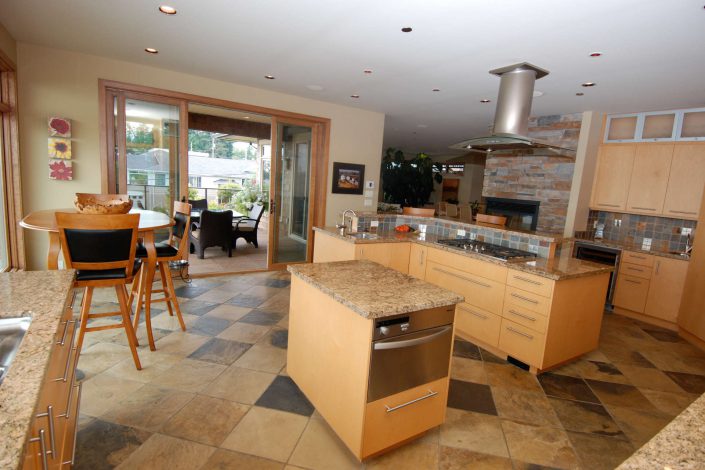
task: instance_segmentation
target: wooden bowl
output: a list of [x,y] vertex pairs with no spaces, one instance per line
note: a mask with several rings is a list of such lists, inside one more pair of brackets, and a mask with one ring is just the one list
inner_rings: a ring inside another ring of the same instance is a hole
[[76,193],[74,204],[79,213],[107,215],[108,214],[125,214],[129,212],[132,207],[133,201],[123,195],[110,195],[82,193]]

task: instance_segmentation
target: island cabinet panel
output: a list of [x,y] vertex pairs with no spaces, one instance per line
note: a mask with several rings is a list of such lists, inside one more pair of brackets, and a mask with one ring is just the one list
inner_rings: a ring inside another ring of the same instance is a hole
[[466,303],[461,303],[456,306],[456,318],[455,316],[456,331],[463,333],[479,340],[491,346],[497,346],[498,344],[501,321],[502,317],[480,308]]
[[705,145],[701,144],[677,145],[674,151],[663,210],[663,215],[693,219],[697,219],[700,211],[700,205],[705,185]]
[[536,367],[542,363],[542,359],[545,341],[545,335],[519,324],[505,318],[502,321],[499,342],[499,348],[507,354],[528,364]]
[[432,261],[438,264],[453,267],[457,269],[468,273],[504,284],[507,277],[507,270],[506,266],[465,256],[439,249],[429,248],[427,257],[429,262]]
[[356,254],[354,259],[365,259],[376,262],[382,265],[403,273],[408,273],[410,256],[410,248],[409,243],[364,243],[355,245]]
[[547,328],[548,321],[548,317],[514,304],[507,302],[504,306],[502,317],[524,326],[540,333],[545,333]]
[[551,298],[535,294],[531,292],[520,289],[510,286],[508,286],[506,290],[504,305],[513,305],[545,316],[549,315],[551,307]]
[[354,260],[355,258],[355,244],[315,230],[314,235],[314,248],[313,263]]
[[642,144],[637,145],[628,196],[626,210],[637,213],[657,215],[662,213],[674,148],[674,144]]
[[433,261],[427,261],[426,281],[457,293],[465,297],[465,302],[472,305],[496,314],[500,314],[502,310],[505,288],[505,284],[473,274],[463,270],[448,266],[439,264]]
[[608,211],[624,210],[626,207],[636,149],[636,144],[606,144],[599,147],[597,168],[594,181],[592,194],[591,207]]
[[412,243],[410,247],[409,258],[408,273],[409,275],[418,279],[424,280],[425,278],[427,255],[428,248],[423,245]]
[[550,297],[552,294],[555,281],[539,276],[528,273],[509,270],[507,277],[507,285],[515,287],[546,297]]

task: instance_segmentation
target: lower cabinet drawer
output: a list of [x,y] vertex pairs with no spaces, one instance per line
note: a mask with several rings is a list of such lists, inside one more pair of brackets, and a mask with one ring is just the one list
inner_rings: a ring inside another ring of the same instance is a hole
[[535,367],[540,367],[542,362],[545,340],[545,335],[506,319],[502,320],[499,342],[499,348],[511,356]]
[[640,313],[644,313],[650,282],[649,280],[623,274],[619,274],[616,282],[615,291],[613,298],[613,304],[618,307]]
[[365,458],[444,423],[448,389],[448,377],[434,381],[367,404],[365,414],[361,458]]
[[427,262],[426,281],[442,287],[464,296],[467,302],[471,303],[487,311],[497,314],[501,314],[504,298],[505,284],[433,262]]
[[650,279],[651,277],[652,268],[650,267],[643,266],[630,263],[622,262],[619,267],[619,274],[625,274],[623,275],[633,276],[645,279]]
[[527,309],[545,316],[548,316],[551,306],[551,299],[515,287],[507,286],[504,302],[505,305],[512,304],[524,309]]
[[461,335],[473,337],[483,342],[496,347],[498,344],[501,321],[501,317],[466,303],[461,303],[456,306],[456,315],[455,317],[456,329]]
[[505,303],[502,317],[540,333],[545,333],[546,331],[548,321],[548,317],[510,303]]

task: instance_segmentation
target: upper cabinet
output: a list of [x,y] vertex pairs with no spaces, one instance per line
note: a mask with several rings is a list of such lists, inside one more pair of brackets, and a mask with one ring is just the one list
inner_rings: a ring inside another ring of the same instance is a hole
[[591,206],[596,209],[600,209],[608,211],[625,210],[629,193],[630,184],[636,149],[636,145],[602,145],[599,150],[597,167],[594,181]]
[[632,183],[629,188],[626,210],[632,212],[654,215],[662,213],[668,182],[674,147],[673,144],[636,145],[633,169],[632,167],[631,178]]
[[699,213],[700,203],[705,185],[705,144],[675,145],[663,210],[664,215],[682,218],[696,218]]
[[674,141],[705,141],[705,108],[689,109],[614,115],[607,115],[604,138],[604,143],[647,142]]

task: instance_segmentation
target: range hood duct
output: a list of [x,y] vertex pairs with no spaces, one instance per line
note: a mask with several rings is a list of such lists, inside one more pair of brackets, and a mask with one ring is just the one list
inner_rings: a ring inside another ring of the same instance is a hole
[[516,156],[520,155],[549,156],[575,158],[575,150],[558,146],[528,137],[528,120],[530,115],[535,81],[549,74],[547,70],[525,62],[493,70],[489,72],[500,77],[500,87],[497,102],[492,136],[474,138],[449,146],[456,149],[485,152],[494,156]]

